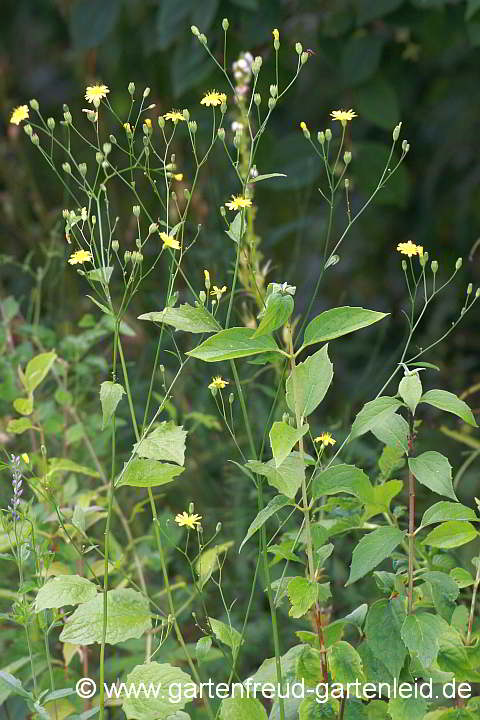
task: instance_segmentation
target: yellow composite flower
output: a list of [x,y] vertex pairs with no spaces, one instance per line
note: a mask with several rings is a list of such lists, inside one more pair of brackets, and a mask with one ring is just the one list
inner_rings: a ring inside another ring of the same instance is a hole
[[173,249],[180,249],[180,244],[178,240],[172,236],[164,232],[160,232],[160,237],[163,243],[164,247],[169,247]]
[[226,207],[231,210],[238,210],[244,208],[251,207],[252,203],[251,199],[240,196],[236,196],[232,195],[232,200],[225,203]]
[[421,257],[423,256],[423,246],[419,246],[415,244],[409,239],[408,242],[402,243],[397,244],[397,251],[401,253],[410,257],[417,255]]
[[358,115],[352,109],[348,110],[341,109],[337,110],[331,112],[331,117],[335,120],[340,121],[343,127],[345,127],[347,122],[349,122]]
[[9,122],[18,126],[21,122],[29,117],[29,109],[27,105],[23,105],[16,107],[13,111]]
[[131,123],[127,122],[123,124],[123,126],[126,132],[130,134],[131,132],[132,134],[132,129],[130,124]]
[[201,516],[197,514],[190,514],[185,511],[181,513],[177,514],[175,518],[175,522],[180,526],[185,526],[189,528],[194,529],[200,524]]
[[98,85],[88,86],[86,89],[85,98],[87,101],[95,104],[100,102],[100,100],[104,99],[110,91],[108,87],[104,84],[100,85],[96,84]]
[[146,118],[144,121],[145,125],[150,129],[152,128],[152,122],[150,118]]
[[274,29],[272,32],[273,36],[275,41],[279,42],[279,31],[278,29]]
[[204,273],[205,283],[206,286],[210,287],[210,282],[211,280],[209,271],[206,269],[204,269]]
[[183,180],[183,173],[177,173],[173,175],[173,179],[180,182],[181,181]]
[[217,390],[226,388],[224,387],[229,384],[229,382],[225,380],[220,376],[217,376],[212,378],[212,382],[208,385],[209,389],[213,390],[213,389]]
[[27,464],[31,463],[30,462],[29,455],[27,453],[23,453],[21,456],[22,460]]
[[182,112],[178,110],[174,109],[173,109],[162,116],[165,120],[169,120],[171,121],[175,124],[180,121],[185,121],[185,118]]
[[199,103],[208,107],[211,106],[218,106],[223,104],[221,103],[226,103],[227,97],[225,93],[221,93],[215,90],[211,90],[205,94],[203,98]]
[[218,302],[220,300],[222,296],[227,290],[227,286],[224,285],[221,289],[215,285],[213,285],[213,287],[210,293],[211,296],[215,296]]
[[321,443],[323,447],[327,447],[328,445],[332,445],[332,446],[336,444],[335,440],[329,432],[324,432],[319,436],[314,439],[314,442],[319,443]]
[[90,252],[85,250],[78,250],[72,254],[68,260],[68,263],[72,265],[78,264],[82,264],[86,262],[92,262],[92,256]]

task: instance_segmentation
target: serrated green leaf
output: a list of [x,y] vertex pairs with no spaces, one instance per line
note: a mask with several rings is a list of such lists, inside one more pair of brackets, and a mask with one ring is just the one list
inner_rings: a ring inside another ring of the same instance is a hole
[[267,714],[265,709],[258,699],[251,697],[233,697],[222,700],[220,711],[220,720],[267,720]]
[[166,484],[172,481],[176,477],[184,472],[184,467],[179,465],[165,462],[161,462],[151,459],[136,458],[125,464],[124,470],[115,484],[115,487],[127,486],[138,487],[153,487]]
[[[426,712],[428,708],[428,703],[426,699],[413,697],[407,698],[398,697],[390,699],[388,706],[388,713],[392,720],[424,720]],[[412,693],[415,687],[412,684]]]
[[289,615],[294,618],[300,618],[308,612],[317,601],[323,602],[330,597],[330,590],[329,583],[325,583],[321,584],[303,577],[299,576],[294,578],[288,583],[287,590],[288,597],[291,603],[291,607],[289,611]]
[[77,605],[88,601],[96,597],[97,593],[97,589],[96,585],[85,578],[78,575],[59,575],[48,581],[38,592],[35,602],[35,610],[37,613],[44,609],[55,608],[59,608],[68,605]]
[[109,283],[113,272],[113,266],[104,266],[90,270],[85,272],[86,277],[90,280],[94,282],[103,282]]
[[352,425],[350,440],[362,435],[369,431],[373,431],[382,425],[383,421],[394,413],[400,407],[401,402],[395,398],[388,396],[381,396],[369,402],[367,402],[357,415]]
[[425,612],[418,612],[420,613],[408,615],[402,626],[401,633],[401,637],[412,655],[417,655],[422,665],[427,668],[435,661],[439,650],[439,642],[441,623],[441,618]]
[[347,641],[338,641],[330,648],[328,653],[329,667],[332,677],[334,683],[338,683],[344,685],[354,684],[357,682],[363,683],[365,679],[362,660],[357,651]]
[[[458,567],[450,570],[450,577],[453,579],[460,589],[467,587],[471,587],[474,583],[474,579],[470,572],[462,568]],[[464,607],[463,605],[459,607]]]
[[283,462],[280,467],[276,468],[275,463],[273,459],[266,463],[258,461],[248,461],[246,467],[252,472],[257,473],[266,477],[269,484],[274,487],[281,493],[291,499],[293,499],[302,483],[305,473],[305,466],[301,459],[298,455],[290,454]]
[[256,338],[270,334],[284,325],[291,315],[294,309],[294,302],[293,297],[289,294],[285,294],[278,292],[270,295],[267,299],[266,308],[259,325],[252,336],[252,338]]
[[330,495],[342,492],[353,495],[365,503],[373,503],[373,488],[367,475],[362,470],[352,465],[341,464],[332,466],[319,474],[315,476],[313,483],[313,498],[317,499],[325,495]]
[[422,396],[423,390],[421,381],[418,372],[414,372],[403,377],[399,384],[398,391],[402,399],[409,408],[413,415],[415,414],[416,408]]
[[450,623],[454,611],[456,606],[455,602],[459,595],[460,590],[456,582],[450,576],[443,572],[437,571],[429,571],[421,576],[421,579],[430,583],[435,607],[440,616]]
[[350,333],[382,320],[388,314],[369,310],[359,307],[354,307],[346,306],[331,309],[323,312],[309,323],[305,331],[303,347],[316,343],[327,341]]
[[262,336],[257,338],[253,338],[254,330],[250,328],[242,328],[238,327],[224,330],[209,338],[202,343],[193,350],[186,353],[188,355],[207,362],[213,362],[249,356],[271,351],[279,351],[277,344],[272,336]]
[[276,421],[273,425],[270,431],[269,436],[276,467],[278,468],[288,456],[297,443],[305,434],[309,428],[308,424],[304,425],[298,429],[293,427],[287,423]]
[[264,525],[266,521],[284,507],[291,504],[290,499],[280,494],[274,497],[257,515],[249,527],[247,533],[240,546],[239,551],[240,552],[247,541]]
[[230,625],[227,625],[221,621],[211,617],[208,618],[212,630],[216,638],[231,649],[233,657],[235,657],[241,644],[244,642],[240,633]]
[[177,308],[171,307],[167,307],[163,310],[158,312],[153,311],[140,315],[137,319],[167,324],[172,326],[179,330],[194,333],[205,333],[218,332],[222,328],[210,312],[202,305],[198,305],[194,307],[187,303],[184,303]]
[[328,344],[296,366],[289,376],[286,383],[286,392],[287,406],[295,413],[297,404],[301,417],[306,417],[314,411],[322,401],[328,390],[333,378],[333,366],[328,356]]
[[380,599],[372,605],[367,615],[365,631],[368,644],[374,655],[387,667],[393,678],[398,679],[407,655],[407,649],[401,637],[400,632],[406,616],[403,598]]
[[404,450],[401,446],[394,447],[386,445],[383,449],[382,453],[378,461],[378,465],[383,479],[387,480],[396,470],[400,469],[405,465],[404,454]]
[[441,524],[432,530],[423,541],[424,544],[443,549],[449,549],[461,546],[474,540],[478,534],[475,528],[470,522],[464,521],[449,521]]
[[479,521],[480,519],[472,508],[467,507],[460,503],[456,503],[445,501],[441,501],[428,508],[425,512],[422,519],[421,526],[424,527],[432,524],[450,520],[460,520]]
[[408,451],[409,426],[405,419],[397,413],[393,413],[384,417],[381,424],[374,426],[371,430],[375,437],[386,445],[396,449],[401,448],[406,454]]
[[473,427],[478,427],[472,412],[468,405],[454,394],[443,390],[430,390],[423,395],[420,402],[429,404],[437,408],[454,414],[459,417],[465,422]]
[[118,405],[125,391],[121,384],[108,381],[106,381],[100,384],[100,398],[103,416],[102,429],[103,430],[115,412]]
[[34,391],[46,376],[53,365],[57,357],[56,352],[46,352],[36,356],[29,361],[26,367],[24,375],[22,379],[24,386],[28,393],[33,393]]
[[[148,600],[140,593],[131,589],[120,588],[108,591],[107,596],[107,627],[106,642],[113,645],[127,640],[131,638],[139,638],[152,627],[150,610]],[[81,645],[89,645],[95,643],[101,643],[103,626],[103,594],[98,594],[94,599],[80,605],[68,619],[60,636],[60,641]]]
[[451,498],[457,500],[452,483],[452,468],[447,458],[436,451],[427,451],[416,457],[409,458],[408,463],[410,470],[420,483],[437,493]]
[[398,546],[405,536],[405,532],[393,527],[383,527],[372,531],[362,538],[356,547],[353,552],[350,573],[346,586],[352,584],[372,570],[385,559],[390,556],[394,549]]
[[13,407],[19,414],[24,415],[30,415],[33,411],[33,395],[28,396],[30,397],[25,398],[21,397],[17,398],[13,401]]
[[139,457],[157,460],[163,460],[175,462],[180,465],[184,465],[185,455],[185,440],[188,433],[183,430],[183,426],[178,426],[172,421],[163,421],[160,425],[151,432],[142,440],[134,445],[134,450]]
[[[190,676],[178,667],[165,663],[159,663],[154,661],[135,666],[126,679],[126,687],[146,688],[135,694],[130,693],[130,698],[123,698],[122,707],[128,720],[166,720],[170,718],[174,720],[176,713],[180,712],[187,703],[192,701],[192,691],[196,692],[197,690]],[[152,688],[163,688],[163,692],[154,693],[148,691]]]
[[8,422],[7,428],[7,432],[17,434],[21,434],[33,427],[32,423],[29,418],[23,417],[24,418],[12,419]]

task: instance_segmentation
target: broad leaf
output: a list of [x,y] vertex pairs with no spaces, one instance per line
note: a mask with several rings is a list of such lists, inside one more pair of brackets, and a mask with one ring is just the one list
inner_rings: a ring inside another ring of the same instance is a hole
[[436,571],[429,571],[421,576],[421,579],[429,583],[431,587],[435,607],[440,616],[450,623],[454,611],[456,606],[455,602],[459,596],[460,590],[455,580],[444,572]]
[[365,503],[373,503],[374,499],[373,488],[367,475],[360,469],[351,465],[342,464],[332,466],[315,477],[313,484],[313,498],[317,499],[325,495],[330,495],[342,492],[353,495]]
[[439,640],[441,633],[443,621],[437,616],[424,612],[418,612],[420,613],[408,615],[404,622],[401,631],[401,635],[404,642],[412,655],[417,656],[422,665],[427,669],[436,659],[439,648]]
[[155,312],[150,312],[140,315],[138,319],[150,321],[161,324],[162,323],[173,326],[178,330],[186,331],[192,333],[217,332],[222,328],[213,316],[204,306],[199,304],[194,307],[186,303],[177,308],[171,307],[166,307],[163,311]]
[[441,409],[454,414],[459,417],[465,422],[473,427],[477,427],[477,424],[472,412],[468,405],[454,394],[443,390],[429,390],[422,396],[421,401],[429,404],[439,409]]
[[282,327],[287,321],[291,315],[294,309],[294,301],[292,295],[281,293],[274,293],[268,297],[267,302],[266,309],[260,322],[252,337],[257,338],[269,334]]
[[209,338],[194,349],[186,354],[206,362],[213,362],[249,356],[271,351],[275,351],[279,352],[278,346],[272,336],[262,336],[257,338],[253,338],[255,330],[248,328],[232,328],[224,330]]
[[393,677],[398,679],[407,655],[407,649],[400,635],[401,629],[406,616],[403,598],[380,599],[372,605],[367,615],[365,631],[368,644],[373,653],[387,668]]
[[230,541],[210,547],[201,554],[195,565],[196,571],[199,577],[199,585],[201,589],[205,586],[214,571],[218,570],[220,566],[219,561],[220,556],[227,552],[228,549],[234,545],[234,541]]
[[451,498],[457,500],[452,483],[452,468],[447,458],[439,453],[434,451],[427,451],[417,457],[408,458],[409,469],[420,483],[437,493]]
[[350,440],[362,435],[369,431],[375,432],[377,428],[382,426],[386,418],[390,418],[400,406],[401,402],[395,398],[388,396],[381,396],[369,402],[367,402],[357,415],[352,425]]
[[[116,644],[132,638],[139,638],[152,627],[151,618],[148,599],[138,592],[131,589],[120,588],[108,591],[107,596],[107,625],[106,642],[110,644]],[[60,636],[60,641],[81,645],[88,645],[102,642],[103,616],[103,594],[98,594],[94,599],[80,605],[68,619]]]
[[305,425],[298,429],[284,422],[275,422],[270,431],[269,436],[276,467],[278,468],[287,457],[301,437],[303,437],[310,427]]
[[25,398],[21,397],[17,398],[13,401],[13,406],[18,413],[22,415],[28,415],[32,414],[33,410],[33,395],[28,396],[30,397]]
[[319,342],[327,341],[350,333],[382,320],[387,314],[356,307],[347,306],[335,308],[325,311],[311,321],[305,330],[304,339],[304,347]]
[[12,419],[8,422],[7,428],[7,432],[15,434],[21,434],[33,427],[32,423],[29,418],[23,417],[24,418]]
[[[391,698],[388,704],[388,713],[392,720],[424,720],[428,707],[428,701],[422,698],[411,697],[403,698],[401,697]],[[414,692],[415,686],[412,684],[412,695]]]
[[134,449],[137,455],[141,457],[150,459],[171,461],[183,466],[185,457],[185,440],[188,433],[183,430],[183,426],[178,426],[172,421],[163,421],[160,425],[151,432],[142,440],[134,445]]
[[[126,688],[134,687],[139,688],[139,693],[130,693],[130,697],[123,700],[122,706],[128,720],[165,720],[169,718],[174,719],[177,711],[181,710],[187,703],[192,701],[192,690],[194,690],[194,684],[190,676],[178,667],[165,663],[149,662],[142,665],[138,665],[127,675],[126,682]],[[148,692],[153,688],[162,688],[163,692]]]
[[409,408],[413,415],[419,402],[423,392],[422,385],[418,372],[414,372],[407,375],[400,381],[398,390],[402,399]]
[[333,379],[333,366],[328,356],[328,344],[296,366],[289,376],[286,383],[286,396],[288,407],[295,413],[297,403],[301,417],[307,416],[312,413],[324,398]]
[[103,416],[102,429],[103,430],[113,415],[125,391],[122,385],[110,381],[106,381],[101,384],[100,391],[100,398]]
[[153,487],[166,484],[170,482],[184,471],[185,467],[174,464],[148,459],[135,458],[127,463],[124,469],[114,487],[128,486],[137,487]]
[[436,523],[452,520],[459,520],[480,521],[474,510],[460,503],[456,503],[445,501],[441,501],[428,508],[425,512],[422,519],[421,526],[424,527]]
[[44,379],[53,365],[57,357],[56,352],[46,352],[38,355],[28,362],[22,380],[26,390],[30,393],[32,393]]
[[258,699],[254,697],[232,697],[223,700],[220,709],[220,720],[267,720],[267,714],[265,709]]
[[288,614],[294,618],[300,618],[308,612],[317,601],[324,602],[330,597],[330,592],[329,583],[321,584],[303,577],[299,576],[289,581],[287,591],[288,597],[292,605]]
[[229,229],[225,231],[228,236],[236,243],[239,243],[246,231],[247,227],[247,223],[244,216],[244,211],[240,210],[235,216],[229,227]]
[[246,542],[264,525],[266,521],[284,507],[291,504],[291,500],[283,495],[277,495],[259,512],[254,520],[249,527],[247,533],[240,546],[239,551],[240,552]]
[[96,597],[97,593],[97,586],[87,579],[78,575],[59,575],[50,580],[38,591],[35,603],[35,610],[37,613],[44,609],[55,608],[59,608],[68,605],[75,605],[84,603]]
[[234,628],[230,625],[227,625],[221,621],[211,617],[208,618],[212,630],[216,638],[231,649],[233,657],[235,657],[241,644],[243,644],[242,635]]
[[442,523],[431,531],[423,541],[424,544],[443,549],[449,549],[461,546],[474,540],[478,534],[475,528],[470,522],[454,520]]
[[269,484],[274,487],[281,493],[291,499],[293,499],[302,483],[305,473],[304,463],[299,456],[291,453],[283,462],[279,468],[275,468],[275,462],[273,459],[266,463],[258,461],[247,461],[246,468],[253,472],[265,476]]
[[395,413],[384,416],[381,424],[373,427],[372,432],[375,436],[379,440],[388,446],[396,449],[401,448],[406,454],[408,450],[409,425],[400,414]]
[[338,641],[329,650],[328,656],[329,662],[329,666],[333,682],[345,685],[358,682],[363,683],[365,680],[362,659],[356,650],[348,643],[344,641]]
[[353,551],[350,574],[346,586],[350,585],[368,573],[384,560],[390,556],[394,549],[398,546],[405,536],[405,532],[393,527],[382,527],[370,532],[363,537]]

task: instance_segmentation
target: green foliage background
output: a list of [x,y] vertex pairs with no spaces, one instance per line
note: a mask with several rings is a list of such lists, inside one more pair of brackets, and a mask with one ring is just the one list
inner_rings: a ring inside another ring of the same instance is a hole
[[[108,349],[86,313],[98,314],[84,296],[83,282],[67,264],[61,210],[69,204],[20,129],[7,125],[11,108],[37,97],[45,116],[56,114],[64,102],[79,115],[85,85],[97,80],[108,84],[117,112],[125,112],[128,102],[127,83],[151,87],[152,117],[176,107],[197,108],[204,90],[226,90],[201,45],[191,35],[190,24],[198,25],[216,54],[222,54],[221,18],[230,18],[230,64],[242,49],[272,59],[272,28],[279,27],[282,46],[280,73],[292,72],[295,40],[314,51],[291,94],[274,115],[257,164],[260,172],[286,172],[288,179],[258,186],[256,231],[262,238],[261,251],[275,269],[274,276],[297,286],[297,310],[305,309],[320,271],[319,248],[326,217],[316,183],[322,170],[298,128],[303,120],[313,132],[326,126],[331,109],[353,107],[360,116],[348,128],[354,143],[352,204],[359,205],[377,179],[381,154],[387,152],[392,127],[401,120],[411,148],[406,163],[381,194],[374,210],[366,212],[354,227],[340,261],[326,279],[314,308],[315,313],[336,304],[360,305],[391,313],[390,321],[342,341],[333,351],[337,390],[326,397],[323,420],[343,426],[389,374],[382,369],[396,356],[404,335],[405,292],[396,245],[409,239],[425,248],[447,276],[459,255],[465,259],[462,281],[440,298],[424,326],[425,343],[453,320],[468,281],[480,284],[480,250],[473,251],[480,224],[478,67],[480,56],[480,2],[476,0],[202,0],[56,0],[5,0],[2,10],[0,65],[3,130],[0,140],[0,248],[4,261],[0,268],[0,293],[19,298],[26,326],[40,317],[44,342],[77,366],[78,389],[93,432],[99,411],[98,386],[108,376]],[[191,500],[211,525],[222,518],[226,538],[240,542],[252,517],[253,491],[225,457],[232,456],[224,433],[201,426],[189,437],[188,472],[172,493],[165,492],[165,508],[181,512]],[[193,256],[186,256],[185,271],[201,288],[205,266],[216,282],[229,284],[232,268],[218,207],[235,188],[233,174],[216,148],[194,202],[194,217],[205,227]],[[478,314],[472,313],[447,343],[436,348],[428,359],[440,366],[438,385],[459,394],[480,379]],[[162,307],[166,280],[159,271],[149,277],[129,316],[136,335],[125,339],[132,365],[134,396],[144,401],[155,347],[153,332],[135,319],[140,313]],[[216,414],[208,388],[209,368],[197,362],[183,373],[170,413],[182,422],[193,409]],[[257,650],[271,641],[264,600],[258,598],[256,618],[249,625],[250,656],[244,662],[254,666]],[[226,570],[232,597],[240,595],[252,573],[251,554],[236,555]],[[249,386],[248,402],[259,431],[265,427],[270,397],[260,378]],[[456,468],[461,463],[463,447],[439,434],[432,419],[425,432],[425,444],[441,447]],[[135,249],[135,233],[130,211],[117,196],[121,250]],[[17,381],[1,358],[0,417],[12,416],[10,390]],[[15,361],[24,363],[33,353],[26,329],[19,325]],[[363,439],[355,445],[356,458],[373,465],[377,454],[372,442]],[[462,482],[458,498],[471,500],[477,484],[474,465]],[[363,600],[364,586],[360,583],[344,594],[343,612]],[[189,183],[188,149],[177,142],[176,161]],[[336,559],[330,573],[340,592],[346,578],[346,566]],[[62,434],[62,413],[52,413],[51,428]],[[95,437],[98,453],[107,455],[108,437]],[[46,254],[49,262],[44,278],[25,269],[44,265]],[[128,453],[132,439],[127,429],[119,447]],[[136,535],[141,535],[146,518],[136,515]],[[207,130],[198,112],[199,136]],[[152,560],[152,583],[159,569]],[[349,546],[345,541],[345,564],[349,559]],[[470,404],[479,407],[478,392]],[[180,285],[180,298],[188,296]]]

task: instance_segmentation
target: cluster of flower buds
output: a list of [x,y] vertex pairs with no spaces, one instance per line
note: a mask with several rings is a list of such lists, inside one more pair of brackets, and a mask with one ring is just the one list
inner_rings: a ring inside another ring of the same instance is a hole
[[242,52],[237,60],[232,64],[233,75],[236,82],[236,93],[241,96],[244,96],[248,94],[252,77],[252,67],[254,62],[254,58],[250,52]]
[[62,213],[63,217],[65,221],[65,235],[66,239],[69,244],[71,243],[71,232],[72,228],[80,222],[86,222],[88,219],[88,212],[86,207],[78,208],[76,212],[72,210],[64,209]]

